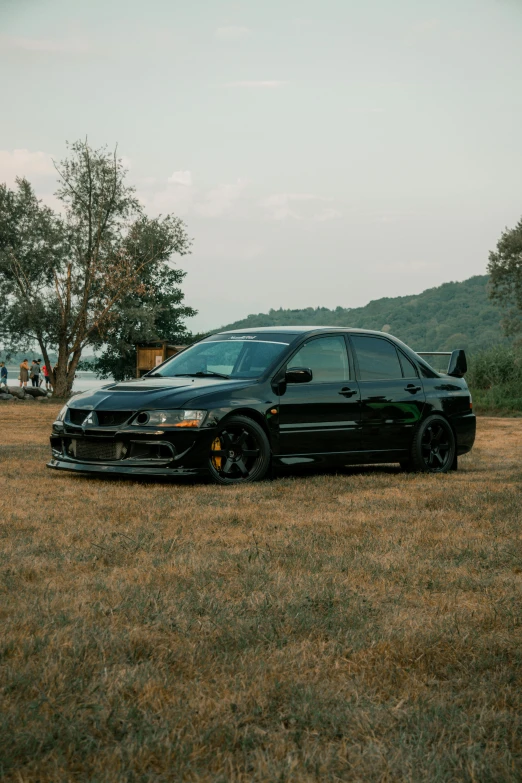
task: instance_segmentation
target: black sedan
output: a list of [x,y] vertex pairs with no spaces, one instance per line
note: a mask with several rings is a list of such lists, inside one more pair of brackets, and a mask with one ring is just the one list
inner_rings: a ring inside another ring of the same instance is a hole
[[271,470],[316,464],[332,466],[398,462],[407,471],[442,472],[457,468],[458,456],[470,451],[474,443],[476,424],[470,393],[463,377],[466,367],[464,351],[453,351],[447,373],[438,373],[418,354],[389,334],[350,328],[271,327],[214,334],[180,352],[140,379],[110,384],[98,390],[73,397],[54,421],[51,438],[52,458],[48,467],[85,473],[168,476],[205,475],[224,485],[260,480]]

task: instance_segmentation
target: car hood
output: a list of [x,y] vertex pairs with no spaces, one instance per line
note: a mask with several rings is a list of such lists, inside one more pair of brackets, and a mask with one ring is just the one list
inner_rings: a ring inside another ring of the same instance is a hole
[[215,391],[233,391],[253,385],[254,379],[236,379],[174,377],[172,378],[146,378],[113,383],[96,390],[76,395],[69,401],[69,407],[77,409],[132,410],[148,407],[159,410],[163,406],[171,408],[181,406],[198,396],[202,396]]

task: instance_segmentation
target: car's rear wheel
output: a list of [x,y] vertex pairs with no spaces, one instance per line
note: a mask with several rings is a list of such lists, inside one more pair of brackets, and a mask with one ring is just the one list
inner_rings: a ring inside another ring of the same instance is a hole
[[261,480],[266,474],[270,465],[271,453],[269,441],[262,427],[255,421],[245,416],[238,415],[229,417],[223,424],[212,443],[209,458],[209,470],[212,478],[216,483],[225,484],[234,484],[251,482]]
[[452,469],[455,463],[456,447],[455,439],[452,428],[447,420],[441,416],[433,415],[421,422],[415,434],[412,446],[411,457],[407,467],[411,470],[420,472],[445,473]]

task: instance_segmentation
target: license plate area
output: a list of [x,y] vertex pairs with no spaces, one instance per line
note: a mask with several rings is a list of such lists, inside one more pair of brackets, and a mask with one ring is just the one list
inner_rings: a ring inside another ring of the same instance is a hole
[[118,442],[91,441],[84,439],[72,439],[70,448],[74,458],[79,460],[96,461],[104,462],[109,461],[118,461],[122,459],[126,456],[127,450],[124,443]]

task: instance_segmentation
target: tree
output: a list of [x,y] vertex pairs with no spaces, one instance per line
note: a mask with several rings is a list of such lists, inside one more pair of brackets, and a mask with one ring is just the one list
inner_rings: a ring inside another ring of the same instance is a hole
[[[169,264],[172,254],[187,254],[191,245],[184,222],[172,215],[150,218],[145,215],[132,187],[126,184],[126,170],[121,160],[105,148],[93,150],[86,141],[70,145],[70,156],[55,167],[60,179],[56,195],[62,204],[63,214],[57,214],[39,202],[27,180],[18,179],[15,192],[0,185],[0,294],[5,305],[0,316],[0,335],[25,346],[38,343],[52,379],[55,395],[69,396],[82,353],[87,345],[100,345],[109,340],[112,347],[131,303],[144,309],[138,319],[148,322],[149,332],[161,321],[159,301],[163,295],[158,289],[158,280],[178,284],[184,275]],[[50,347],[57,349],[58,363],[53,371],[49,359]],[[178,311],[179,319],[194,312],[189,307]],[[154,318],[146,310],[146,303],[155,302]],[[176,288],[174,296],[179,305],[184,297]]]
[[[11,191],[4,185],[0,185],[0,296],[3,306],[0,310],[0,333],[9,346],[9,353],[32,346],[37,339],[42,347],[54,344],[58,326],[57,314],[53,308],[53,297],[54,271],[60,268],[65,251],[66,234],[62,220],[38,201],[29,183],[24,179],[18,179],[16,191]],[[48,361],[48,355],[45,351],[44,356]]]
[[136,344],[165,339],[175,344],[185,344],[189,342],[190,336],[184,324],[184,319],[197,314],[193,309],[183,304],[183,294],[179,286],[186,274],[181,270],[150,265],[144,270],[143,281],[145,285],[142,291],[130,293],[118,303],[115,312],[115,317],[105,335],[104,344],[94,345],[104,350],[90,363],[90,367],[101,377],[114,377],[117,381],[133,377],[136,373]]
[[501,305],[505,313],[503,324],[506,335],[516,335],[522,332],[522,218],[513,229],[504,231],[498,241],[496,251],[490,251],[488,269],[490,276],[490,297]]

